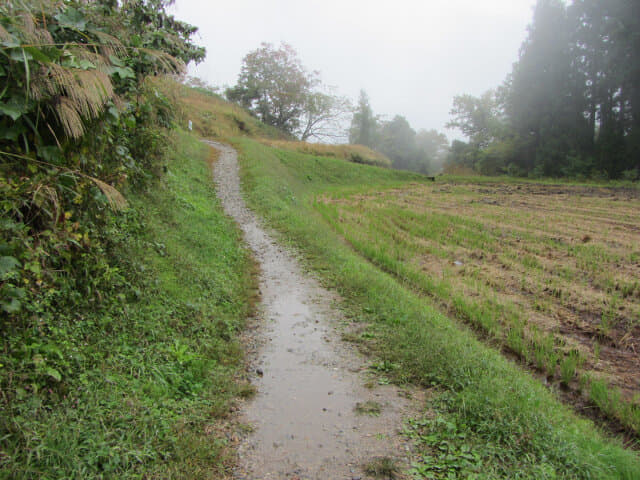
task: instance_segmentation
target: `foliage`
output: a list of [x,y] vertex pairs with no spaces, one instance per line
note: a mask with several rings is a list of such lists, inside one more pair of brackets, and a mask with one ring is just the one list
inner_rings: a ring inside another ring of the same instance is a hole
[[349,100],[345,97],[341,97],[337,95],[317,91],[308,93],[302,115],[299,133],[300,140],[304,142],[310,139],[323,140],[334,140],[342,138],[343,123],[347,114],[352,108]]
[[364,90],[361,89],[357,108],[354,112],[349,131],[349,143],[354,144],[358,144],[373,148],[377,129],[378,118],[374,117],[372,109],[370,105],[368,96]]
[[425,174],[434,172],[442,165],[444,157],[448,149],[448,142],[445,136],[434,130],[428,131],[422,130],[417,133],[411,127],[407,119],[397,114],[392,120],[384,121],[373,115],[366,92],[361,91],[358,106],[353,115],[349,132],[349,140],[351,144],[358,144],[367,146],[381,153],[391,159],[393,168],[404,170],[411,170]]
[[[0,75],[5,83],[0,111],[0,183],[4,221],[1,227],[3,256],[12,258],[12,268],[3,277],[2,302],[10,306],[3,328],[20,325],[22,304],[33,315],[56,308],[64,301],[78,301],[71,295],[50,294],[68,287],[82,297],[92,298],[102,288],[110,288],[97,281],[104,266],[91,260],[92,250],[100,251],[103,239],[101,227],[108,219],[107,205],[121,209],[126,203],[114,186],[122,188],[127,180],[133,185],[160,171],[159,163],[166,141],[162,129],[171,125],[170,104],[146,81],[145,72],[179,71],[183,64],[165,52],[149,49],[142,38],[134,34],[124,35],[131,23],[128,8],[153,9],[155,15],[165,15],[155,3],[129,2],[120,10],[111,6],[108,17],[102,5],[92,3],[81,5],[69,2],[39,2],[32,9],[21,2],[9,2],[0,7],[0,32],[3,54],[0,58]],[[135,46],[122,43],[121,38],[130,40]],[[113,21],[120,14],[123,22]]]
[[300,126],[300,117],[303,113],[307,97],[314,86],[318,83],[317,74],[306,72],[295,50],[289,44],[282,44],[277,50],[269,43],[262,43],[260,48],[245,55],[237,84],[227,91],[227,98],[238,103],[254,113],[264,123],[275,127],[291,134]]
[[502,124],[500,105],[495,91],[489,90],[480,97],[474,97],[468,94],[455,96],[453,100],[453,107],[450,112],[453,117],[451,121],[447,123],[447,128],[457,128],[461,130],[464,135],[470,138],[471,143],[478,148],[482,148],[487,146],[499,136]]
[[[62,301],[66,295],[77,303],[66,308],[50,306],[23,318],[23,325],[4,332],[4,348],[0,360],[0,378],[3,393],[0,411],[0,476],[8,478],[212,478],[221,478],[228,470],[228,454],[220,427],[234,397],[248,393],[247,387],[233,380],[241,364],[241,349],[236,336],[247,313],[251,283],[249,259],[241,245],[240,234],[223,212],[208,178],[208,148],[184,134],[172,139],[175,153],[166,159],[170,176],[154,182],[148,192],[129,192],[129,210],[110,219],[103,228],[110,244],[101,251],[84,252],[86,264],[99,263],[101,278],[91,279],[93,291],[86,301],[70,284],[47,295]],[[99,288],[105,282],[110,289]]]
[[429,401],[430,413],[423,418],[409,419],[403,433],[413,441],[420,456],[413,464],[410,472],[415,479],[487,479],[549,479],[558,478],[555,468],[544,460],[538,461],[529,456],[519,457],[515,452],[504,449],[492,442],[486,442],[467,425],[462,417],[449,409],[452,405],[451,398],[445,393],[438,393]]
[[[196,394],[211,365],[189,356],[182,345],[174,345],[182,363],[163,363],[170,355],[167,345],[152,345],[153,331],[161,338],[161,328],[153,323],[159,313],[182,307],[167,301],[165,310],[132,312],[127,305],[141,298],[167,299],[139,280],[124,246],[145,230],[130,200],[154,182],[167,167],[165,153],[169,144],[168,130],[173,126],[173,105],[154,85],[155,74],[181,72],[186,61],[202,59],[203,50],[189,42],[194,29],[165,13],[167,2],[138,0],[124,2],[10,1],[0,4],[0,309],[0,330],[3,340],[0,374],[2,433],[0,462],[11,477],[107,475],[138,468],[151,458],[160,461],[163,442],[169,439],[176,410],[137,402],[123,408],[125,397],[155,374],[164,387],[143,387],[172,396]],[[114,371],[119,388],[111,391]],[[131,425],[132,418],[140,417],[139,424]]]
[[277,50],[272,44],[262,42],[261,47],[245,55],[237,84],[225,92],[229,100],[236,102],[257,116],[259,120],[267,125],[272,126],[290,135],[296,135],[303,141],[313,138],[323,139],[340,137],[341,123],[343,117],[350,109],[350,103],[347,99],[320,89],[319,73],[306,71],[294,48],[284,42]]
[[[576,1],[567,6],[563,0],[538,0],[532,22],[511,73],[493,97],[488,93],[479,98],[463,95],[455,98],[450,126],[460,128],[470,140],[471,155],[451,155],[448,163],[468,165],[470,156],[476,170],[492,174],[498,172],[515,172],[532,176],[565,176],[603,178],[629,178],[629,173],[640,167],[640,86],[640,6],[638,2],[585,0]],[[488,153],[491,160],[491,168],[486,167]]]
[[446,135],[434,129],[428,130],[420,129],[416,135],[415,140],[417,148],[422,152],[429,162],[431,172],[439,171],[442,167],[450,148]]

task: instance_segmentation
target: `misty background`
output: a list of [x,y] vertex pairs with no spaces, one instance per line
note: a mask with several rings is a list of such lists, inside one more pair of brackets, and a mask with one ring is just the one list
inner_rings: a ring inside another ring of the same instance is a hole
[[467,0],[430,1],[402,0],[391,2],[357,0],[348,2],[335,0],[312,1],[276,0],[257,2],[250,0],[204,3],[198,0],[176,0],[173,10],[177,17],[199,27],[195,40],[207,48],[207,57],[202,64],[190,66],[190,73],[215,86],[230,86],[236,83],[244,56],[264,42],[278,44],[286,42],[296,49],[304,65],[311,70],[319,70],[323,83],[337,87],[337,91],[356,102],[361,88],[368,93],[373,111],[389,119],[397,114],[405,116],[414,129],[437,129],[451,138],[463,138],[458,129],[445,129],[454,96],[466,93],[477,96],[503,82],[518,57],[518,51],[526,35],[526,27],[531,21],[535,0],[489,0],[482,2]]

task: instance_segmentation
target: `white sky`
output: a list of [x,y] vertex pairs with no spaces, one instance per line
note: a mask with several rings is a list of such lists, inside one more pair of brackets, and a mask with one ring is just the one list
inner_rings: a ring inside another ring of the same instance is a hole
[[415,130],[437,128],[451,138],[460,135],[445,128],[454,95],[465,93],[476,95],[499,85],[510,71],[531,20],[535,0],[233,0],[229,1],[177,0],[173,10],[177,17],[199,27],[195,42],[207,48],[207,60],[189,72],[216,86],[235,85],[243,56],[264,41],[277,45],[284,41],[294,46],[307,70],[320,70],[323,83],[337,87],[339,93],[356,100],[361,87],[368,92],[374,113],[391,117],[396,114],[404,115]]

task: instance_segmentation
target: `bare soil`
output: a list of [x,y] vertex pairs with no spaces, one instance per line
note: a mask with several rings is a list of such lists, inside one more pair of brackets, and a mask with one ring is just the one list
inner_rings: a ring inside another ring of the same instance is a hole
[[[372,388],[366,359],[340,340],[339,327],[345,323],[340,311],[333,306],[338,299],[301,268],[299,262],[292,253],[281,247],[261,225],[260,221],[246,206],[242,198],[236,153],[231,147],[213,142],[206,142],[221,153],[214,167],[214,176],[219,197],[227,214],[237,221],[259,265],[260,271],[259,285],[261,297],[259,326],[250,344],[256,345],[251,368],[258,394],[242,407],[241,420],[250,426],[251,432],[240,442],[236,479],[366,479],[365,466],[377,458],[386,457],[394,459],[402,470],[407,470],[411,448],[400,432],[404,418],[418,412],[423,403],[420,395],[391,385],[382,385]],[[361,405],[376,406],[367,413]]]
[[[341,222],[361,228],[374,218],[393,217],[390,211],[410,212],[428,223],[430,215],[468,219],[474,235],[488,235],[490,239],[483,249],[472,246],[473,241],[457,243],[424,238],[419,234],[420,220],[407,225],[405,220],[392,218],[394,235],[412,247],[408,262],[432,278],[447,278],[469,298],[484,298],[486,288],[503,305],[514,305],[526,320],[528,327],[535,326],[544,332],[552,332],[562,340],[566,350],[577,349],[586,357],[585,368],[617,387],[625,398],[632,401],[640,392],[640,190],[633,189],[533,184],[438,184],[431,186],[417,185],[336,199],[327,197],[323,201],[345,206],[339,213]],[[367,234],[375,237],[375,227],[370,230]],[[453,265],[454,258],[460,266]]]

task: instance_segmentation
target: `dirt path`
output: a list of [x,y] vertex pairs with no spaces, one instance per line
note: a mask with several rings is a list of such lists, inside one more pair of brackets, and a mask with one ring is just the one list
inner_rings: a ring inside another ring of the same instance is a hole
[[[260,347],[255,362],[257,396],[246,405],[242,420],[253,426],[253,431],[240,446],[237,479],[368,479],[363,467],[377,458],[389,457],[397,460],[400,467],[406,469],[405,460],[409,447],[398,433],[404,416],[415,409],[418,400],[407,400],[407,393],[388,385],[365,388],[366,361],[340,340],[335,328],[341,317],[340,312],[332,307],[336,297],[301,269],[293,255],[280,247],[262,227],[256,216],[245,206],[241,193],[236,152],[228,146],[213,142],[207,142],[222,153],[214,168],[214,176],[219,196],[226,212],[236,220],[244,232],[245,239],[260,265],[261,323],[259,338]],[[380,414],[363,414],[362,409],[376,410],[379,405]]]

